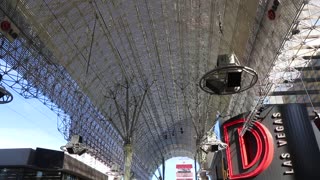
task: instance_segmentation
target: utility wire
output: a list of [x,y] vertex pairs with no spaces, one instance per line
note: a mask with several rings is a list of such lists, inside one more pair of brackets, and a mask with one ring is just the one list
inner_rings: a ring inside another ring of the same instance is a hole
[[92,50],[93,44],[95,33],[96,23],[97,19],[97,15],[95,15],[95,19],[93,28],[92,32],[93,31],[92,33],[90,47],[88,59],[87,63],[86,72],[86,76],[88,73],[90,63]]

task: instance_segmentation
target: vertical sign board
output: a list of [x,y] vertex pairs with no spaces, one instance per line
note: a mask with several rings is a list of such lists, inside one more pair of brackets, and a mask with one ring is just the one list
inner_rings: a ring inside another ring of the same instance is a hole
[[176,180],[193,180],[194,175],[193,174],[193,168],[192,164],[176,164]]
[[228,144],[225,154],[228,167],[228,173],[229,179],[243,179],[266,180],[274,179],[277,180],[287,180],[320,179],[320,171],[319,167],[320,159],[320,154],[318,146],[306,108],[302,105],[298,104],[289,104],[285,105],[271,106],[264,109],[260,116],[261,119],[254,124],[250,131],[246,132],[244,136],[240,136],[241,129],[247,113],[235,117],[223,123],[222,127],[223,137],[224,141]]

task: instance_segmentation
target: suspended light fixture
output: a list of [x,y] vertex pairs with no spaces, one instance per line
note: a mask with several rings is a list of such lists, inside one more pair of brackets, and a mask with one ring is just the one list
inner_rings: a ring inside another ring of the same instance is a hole
[[10,42],[12,42],[16,39],[18,38],[19,33],[20,33],[18,29],[12,22],[8,17],[3,17],[5,18],[0,19],[0,33],[4,35]]
[[248,67],[244,66],[240,66],[237,57],[233,54],[224,54],[218,56],[217,64],[217,68],[214,69],[206,73],[200,80],[200,88],[204,91],[211,94],[224,95],[239,93],[248,89],[252,87],[258,81],[258,76],[256,72],[252,69]]
[[272,5],[271,9],[268,10],[268,16],[269,20],[275,20],[276,18],[276,12],[280,3],[280,1],[278,0],[274,0]]
[[[13,99],[13,95],[3,87],[2,87],[0,83],[0,103],[1,104],[5,104],[11,102]],[[3,77],[0,73],[0,81],[1,83],[1,81]]]
[[64,151],[66,151],[70,154],[76,154],[80,156],[86,152],[87,152],[88,148],[82,143],[82,137],[79,135],[73,135],[71,138],[70,142],[68,142],[65,146],[61,146],[60,149]]

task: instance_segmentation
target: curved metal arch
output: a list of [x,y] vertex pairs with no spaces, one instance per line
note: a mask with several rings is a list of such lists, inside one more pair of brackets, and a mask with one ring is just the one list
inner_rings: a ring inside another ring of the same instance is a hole
[[[146,67],[160,77],[158,80],[159,84],[166,80],[173,81],[181,81],[180,85],[181,89],[186,88],[185,82],[186,78],[196,83],[198,75],[203,72],[207,68],[212,68],[211,57],[219,49],[225,49],[228,43],[225,37],[231,37],[227,30],[221,39],[223,29],[233,29],[234,23],[237,19],[232,17],[226,19],[233,19],[230,21],[223,21],[223,17],[215,18],[215,10],[219,9],[219,15],[224,14],[228,15],[231,13],[224,13],[225,10],[224,5],[238,8],[237,4],[240,4],[243,9],[239,8],[239,12],[246,12],[246,4],[242,4],[238,2],[225,3],[225,1],[220,1],[215,9],[209,8],[214,6],[194,6],[195,9],[187,3],[183,1],[175,2],[175,6],[169,2],[155,1],[143,3],[143,1],[127,1],[127,3],[98,1],[97,2],[101,9],[106,9],[104,16],[99,17],[99,26],[101,21],[110,19],[110,22],[104,22],[106,25],[96,29],[108,30],[100,34],[96,32],[95,38],[100,40],[104,39],[106,41],[98,41],[94,46],[93,56],[90,62],[90,70],[97,72],[97,76],[89,72],[88,77],[84,77],[81,73],[85,72],[87,61],[86,57],[81,59],[80,54],[85,55],[88,49],[88,43],[82,40],[91,39],[91,33],[84,33],[86,29],[90,30],[94,17],[94,13],[88,1],[80,1],[84,3],[80,6],[72,2],[64,1],[66,3],[58,3],[51,1],[36,0],[31,2],[19,1],[16,10],[12,11],[14,14],[8,13],[8,9],[5,5],[9,4],[14,5],[13,1],[5,0],[1,4],[1,10],[6,10],[7,14],[12,18],[16,19],[16,23],[25,34],[32,33],[32,38],[25,39],[33,43],[35,53],[47,54],[44,47],[49,47],[54,54],[47,57],[57,57],[58,60],[53,62],[59,63],[75,78],[79,77],[75,82],[90,95],[91,100],[97,111],[109,112],[109,108],[103,108],[105,99],[103,97],[107,85],[112,81],[114,77],[120,77],[121,73],[117,67],[116,62],[112,61],[115,57],[112,55],[121,52],[122,57],[126,56],[125,52],[132,56],[145,55],[146,59],[140,59],[143,65],[139,65],[139,67]],[[265,48],[265,53],[256,52],[255,48],[252,54],[250,48],[255,46],[256,33],[252,33],[250,43],[246,44],[249,46],[246,60],[253,59],[260,59],[255,56],[265,55],[272,56],[277,46],[277,42],[271,42],[276,45],[270,49],[270,43],[256,43],[258,44],[266,44],[259,49]],[[185,110],[184,101],[182,96],[177,97],[172,93],[168,97],[178,99],[175,101],[163,103],[166,109],[171,109],[170,102],[181,111]],[[275,34],[275,40],[281,38],[282,29],[286,29],[286,23],[279,19],[280,24],[285,28],[277,28],[281,26],[272,27],[268,26],[261,27],[268,35],[269,29],[275,32],[280,32]],[[67,109],[68,114],[80,113],[71,106],[75,105],[66,101],[67,105],[63,105],[64,102],[56,101],[59,97],[59,92],[54,96],[48,96]],[[203,22],[199,21],[198,22],[188,21],[202,14],[208,14],[212,12],[210,21]],[[34,22],[32,27],[19,21],[20,10],[30,21]],[[59,80],[62,84],[66,84],[63,91],[68,97],[76,94],[64,81]],[[160,73],[171,76],[170,71],[164,71],[156,68],[161,66],[165,69],[170,70],[171,66],[176,77],[170,77],[162,78]],[[163,83],[162,89],[167,89],[169,92],[175,92],[174,83],[167,85]],[[130,48],[126,47],[121,47],[121,40],[130,43]],[[45,67],[40,63],[37,69],[46,70],[52,69],[52,67]],[[214,23],[220,23],[219,26],[223,24],[223,28],[219,29],[210,29],[214,27]],[[124,63],[133,62],[139,63],[136,59],[130,60],[123,58]],[[178,13],[177,12],[181,13],[177,20],[182,23],[176,24],[176,17],[171,15]],[[195,103],[195,98],[186,96],[185,100]],[[155,101],[159,98],[166,97],[165,93],[161,92],[159,96],[156,95]],[[85,124],[90,130],[98,134],[100,133],[94,128]],[[96,145],[103,148],[102,141],[95,141]],[[301,1],[289,1],[288,5],[296,4]],[[293,16],[296,11],[292,10],[286,17]],[[47,32],[52,38],[46,38],[42,32]],[[226,42],[220,46],[215,43],[221,40]],[[68,25],[64,24],[62,18],[68,18]],[[137,69],[129,69],[133,66],[123,63],[122,65],[127,65],[128,71]],[[39,78],[35,78],[36,84],[42,84]],[[117,41],[106,43],[107,38],[112,40],[117,39]],[[266,4],[261,2],[260,9],[264,9]],[[94,141],[96,137],[90,134],[89,138]],[[106,134],[117,137],[116,132]],[[166,47],[172,47],[167,55]],[[43,81],[43,87],[47,87],[47,81]],[[203,55],[208,54],[208,58],[199,58]],[[157,60],[163,64],[159,65],[152,60]],[[146,66],[149,62],[153,62],[152,67]],[[251,25],[259,25],[260,21],[257,21]],[[243,103],[238,103],[237,107],[243,107]],[[180,143],[175,137],[173,143]],[[164,7],[163,12],[166,14],[162,15],[160,9]],[[70,42],[70,32],[74,33]],[[41,39],[44,43],[38,43],[37,39]],[[70,128],[66,122],[64,129]],[[257,42],[266,39],[260,37]],[[96,92],[96,98],[90,93]],[[161,105],[161,102],[156,102],[156,106]],[[165,114],[168,110],[158,114],[162,115]],[[266,59],[264,63],[268,64],[270,61]],[[170,28],[164,27],[167,22]],[[79,23],[84,26],[80,30]],[[153,27],[163,27],[157,30]],[[54,49],[59,53],[61,49],[61,54],[55,53]],[[64,136],[69,136],[66,130]],[[207,31],[200,27],[207,27]],[[109,46],[113,46],[112,53]],[[187,94],[191,92],[181,90]],[[87,109],[83,109],[82,112],[87,112]],[[91,84],[86,84],[88,79]],[[55,14],[47,10],[51,9]],[[285,22],[291,22],[284,18]],[[169,32],[169,36],[163,32]],[[211,41],[206,43],[207,38]],[[270,36],[264,36],[262,37],[270,38]],[[151,77],[152,73],[146,75]],[[162,119],[155,118],[161,122]],[[257,26],[257,31],[261,28]],[[66,28],[66,32],[61,31]],[[79,43],[75,42],[79,38]],[[145,53],[145,51],[150,51],[150,53]],[[170,59],[173,63],[168,63]],[[111,148],[113,144],[108,144]],[[174,116],[180,118],[180,115]],[[175,118],[173,122],[178,121]],[[205,97],[198,100],[206,99]],[[183,41],[177,40],[181,38]],[[31,74],[35,74],[31,70]],[[68,46],[73,48],[68,49]],[[188,51],[188,54],[183,53]],[[103,127],[108,127],[102,124]],[[42,6],[45,8],[38,8]],[[71,9],[64,9],[69,7]],[[155,8],[157,12],[153,11]],[[145,40],[146,43],[141,42]],[[159,49],[153,47],[158,47]]]
[[[195,145],[196,143],[195,137],[192,137],[192,134],[194,134],[195,130],[193,126],[180,123],[176,123],[176,127],[181,127],[177,124],[180,124],[182,127],[182,132],[180,128],[176,128],[173,132],[171,128],[170,130],[166,131],[162,134],[157,134],[155,138],[155,139],[144,138],[144,140],[140,139],[139,140],[134,146],[134,151],[138,154],[142,155],[143,159],[148,160],[151,158],[156,159],[159,157],[163,156],[163,154],[167,153],[166,147],[176,143],[176,139],[179,139],[179,143],[182,144],[188,144],[192,143]],[[186,147],[191,151],[195,151],[196,146],[191,146],[190,145]],[[162,149],[163,150],[155,151],[158,149]]]

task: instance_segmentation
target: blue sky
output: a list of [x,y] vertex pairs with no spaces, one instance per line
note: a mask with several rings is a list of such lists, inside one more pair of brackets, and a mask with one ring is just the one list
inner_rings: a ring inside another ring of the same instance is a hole
[[0,148],[32,148],[41,147],[51,149],[59,150],[62,145],[66,144],[66,142],[61,134],[57,131],[57,115],[51,111],[38,100],[36,99],[25,99],[21,96],[17,94],[11,89],[7,89],[13,94],[14,98],[12,102],[7,104],[0,104],[1,125],[0,128]]
[[[26,99],[16,93],[12,89],[8,88],[6,89],[12,93],[14,97],[13,101],[7,104],[0,104],[0,117],[1,115],[0,123],[1,121],[0,130],[0,148],[34,148],[39,147],[56,150],[60,150],[60,146],[65,145],[66,141],[64,140],[63,136],[57,129],[57,115],[48,108],[42,104],[39,100],[35,99]],[[181,157],[177,157],[166,161],[166,179],[175,179],[175,175],[176,171],[175,166],[178,163],[194,163],[194,160],[186,158]],[[155,176],[152,180],[156,180]]]

